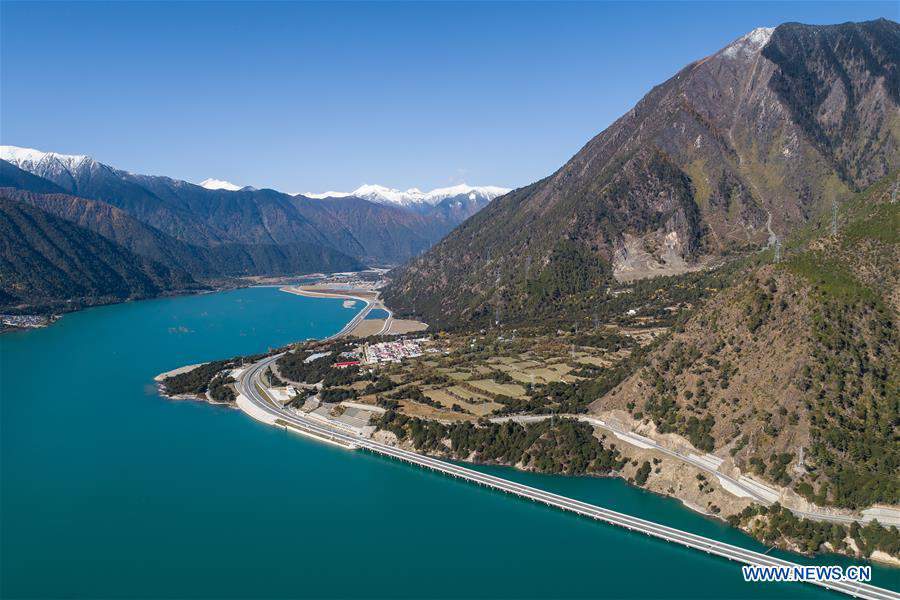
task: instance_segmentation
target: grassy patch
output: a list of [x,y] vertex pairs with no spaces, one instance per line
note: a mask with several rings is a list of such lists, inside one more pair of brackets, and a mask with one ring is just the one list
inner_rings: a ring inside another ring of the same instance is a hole
[[843,233],[843,246],[847,247],[865,239],[871,239],[886,244],[895,244],[900,243],[900,204],[884,204],[873,208],[872,214],[864,219],[854,221],[848,224]]
[[792,257],[785,264],[790,271],[806,279],[819,291],[838,300],[846,302],[853,302],[865,300],[873,300],[877,297],[872,291],[854,278],[847,269],[834,260],[826,257],[817,252],[810,251]]

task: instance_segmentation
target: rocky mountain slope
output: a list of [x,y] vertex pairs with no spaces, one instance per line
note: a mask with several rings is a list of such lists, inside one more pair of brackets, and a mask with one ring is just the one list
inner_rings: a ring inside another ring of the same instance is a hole
[[736,283],[712,298],[649,356],[644,367],[590,406],[594,413],[626,409],[638,425],[661,434],[680,434],[701,451],[714,452],[729,464],[773,484],[780,485],[817,504],[861,508],[878,502],[900,504],[900,406],[900,312],[900,202],[896,201],[900,180],[895,174],[847,201],[835,220],[836,236],[828,216],[809,225],[790,246],[782,262],[751,268],[736,278]]
[[0,303],[3,308],[14,308],[24,304],[30,308],[57,310],[64,306],[79,306],[153,296],[166,291],[183,291],[201,288],[184,270],[168,267],[137,255],[100,235],[25,203],[3,197],[0,201]]
[[[546,179],[498,198],[425,254],[396,272],[386,298],[398,311],[417,313],[436,325],[488,319],[497,311],[520,315],[540,299],[551,302],[576,290],[599,286],[613,276],[621,280],[688,271],[731,253],[762,247],[785,236],[900,165],[900,25],[883,20],[828,26],[811,26],[789,23],[773,29],[756,29],[715,54],[688,65],[668,81],[654,88],[632,109],[587,144],[567,164]],[[559,281],[559,271],[572,272],[574,280]]]

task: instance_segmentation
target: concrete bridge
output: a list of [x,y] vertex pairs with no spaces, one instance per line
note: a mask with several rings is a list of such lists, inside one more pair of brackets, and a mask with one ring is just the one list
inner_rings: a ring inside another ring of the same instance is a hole
[[[658,538],[748,565],[783,567],[800,566],[795,563],[607,509],[423,455],[338,430],[287,411],[269,399],[259,379],[260,375],[278,356],[266,358],[245,370],[236,383],[239,392],[238,406],[255,419],[269,424],[292,429],[301,433],[350,448],[359,448],[523,498]],[[860,598],[875,600],[900,600],[900,594],[864,583],[846,582],[811,581],[812,584]]]

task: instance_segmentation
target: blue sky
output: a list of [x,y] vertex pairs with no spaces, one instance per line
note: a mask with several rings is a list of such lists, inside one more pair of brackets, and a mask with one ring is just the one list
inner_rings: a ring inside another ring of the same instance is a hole
[[645,94],[684,65],[713,52],[757,26],[773,26],[783,22],[830,23],[886,17],[898,20],[897,2],[703,3],[241,3],[21,3],[0,1],[0,142],[90,156],[133,172],[168,175],[196,182],[209,177],[292,192],[352,189],[363,183],[427,189],[457,183],[517,187],[548,175]]

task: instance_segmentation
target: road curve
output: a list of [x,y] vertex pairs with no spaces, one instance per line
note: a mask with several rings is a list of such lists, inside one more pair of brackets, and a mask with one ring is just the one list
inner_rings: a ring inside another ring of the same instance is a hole
[[[359,448],[459,478],[500,491],[652,536],[750,565],[791,567],[800,566],[788,561],[669,527],[504,479],[437,459],[384,444],[330,427],[316,421],[302,417],[275,404],[268,397],[259,379],[264,369],[281,355],[275,355],[264,359],[246,368],[236,381],[237,390],[252,406],[253,410],[241,409],[261,421],[261,414],[267,416],[266,421],[272,424],[286,423],[305,433]],[[814,581],[809,583],[853,596],[873,600],[900,600],[900,594],[864,583]]]
[[[648,437],[640,441],[652,449],[668,455],[681,461],[687,463],[715,476],[720,477],[744,491],[756,501],[765,505],[773,504],[754,490],[747,487],[736,479],[712,469],[705,464],[659,444]],[[583,415],[573,414],[563,414],[559,415],[527,415],[491,418],[491,422],[500,423],[507,421],[513,421],[519,423],[531,423],[543,421],[552,418],[569,418],[582,421],[611,432],[624,434],[629,432],[616,428],[609,424]]]
[[[727,482],[740,489],[753,498],[753,500],[767,506],[774,503],[763,496],[737,479],[710,467],[706,464],[682,453],[664,446],[649,438],[644,438],[642,442],[659,452],[663,453],[697,468]],[[530,415],[499,417],[490,420],[497,423],[511,420],[521,423],[537,422],[554,417],[570,418],[586,422],[596,427],[607,430],[613,433],[626,434],[631,432],[615,427],[596,418],[584,415],[574,414],[565,414],[561,415]],[[861,517],[857,517],[788,509],[798,517],[850,525],[854,522],[865,524],[869,521]]]
[[385,322],[382,328],[376,335],[386,335],[389,331],[392,323],[393,317],[392,311],[382,304],[380,307],[383,310],[387,313],[387,317],[385,318]]

